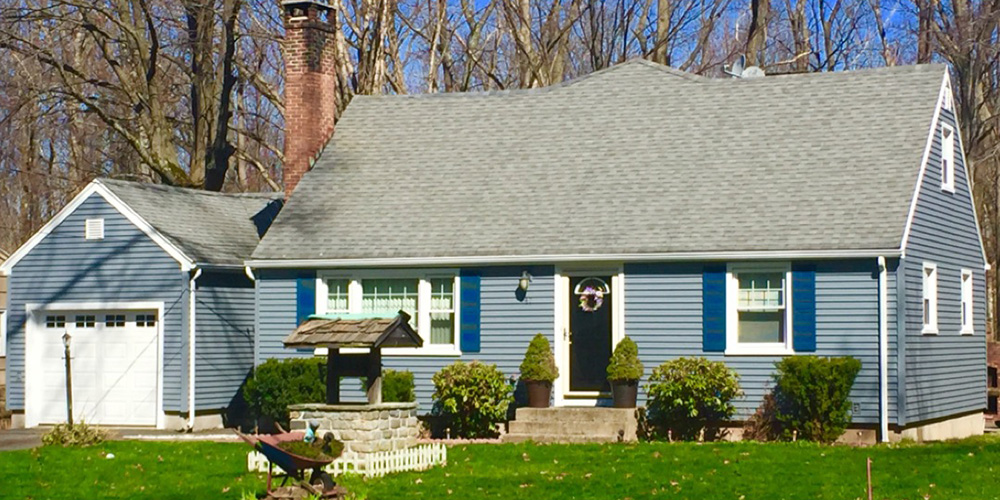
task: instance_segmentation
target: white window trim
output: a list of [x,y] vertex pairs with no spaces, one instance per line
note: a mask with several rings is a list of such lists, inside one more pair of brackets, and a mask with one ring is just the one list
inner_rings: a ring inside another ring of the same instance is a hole
[[[941,141],[941,189],[948,192],[955,193],[955,188],[956,167],[955,162],[955,129],[949,125],[942,123],[940,135]],[[945,138],[945,130],[950,133],[948,141]],[[945,159],[950,167],[945,170]],[[950,142],[951,148],[946,146]]]
[[[962,321],[960,328],[960,333],[964,335],[973,335],[975,322],[974,317],[975,310],[974,303],[974,276],[971,270],[962,268],[960,276],[961,297],[960,304],[960,321]],[[966,316],[964,309],[967,302],[969,310]],[[967,323],[961,320],[965,319],[969,319]]]
[[[936,264],[929,262],[924,262],[921,269],[922,286],[921,287],[921,319],[923,324],[921,333],[935,335],[939,333],[938,324],[938,285],[939,278]],[[930,297],[929,306],[929,314],[927,314],[930,322],[924,322],[924,300]],[[928,297],[928,270],[932,271],[933,282],[931,284],[932,296]]]
[[85,220],[85,226],[84,237],[88,240],[103,240],[105,237],[105,222],[103,218],[89,218]]
[[[328,279],[345,279],[350,281],[348,288],[349,313],[361,313],[363,287],[361,282],[365,279],[382,279],[405,278],[418,280],[418,308],[416,320],[416,330],[425,343],[422,348],[387,348],[382,350],[383,356],[460,356],[460,324],[460,278],[458,269],[410,270],[401,269],[397,270],[363,270],[347,272],[339,271],[321,271],[317,273],[315,312],[323,315],[327,312]],[[429,280],[454,277],[453,289],[455,304],[454,316],[455,328],[454,342],[450,344],[430,344],[430,307],[432,292]],[[345,348],[340,351],[346,353],[368,353],[368,348]],[[316,349],[316,355],[326,355],[326,348]]]
[[[727,323],[725,356],[745,356],[749,355],[774,356],[794,355],[792,340],[792,310],[791,283],[792,276],[790,263],[743,263],[727,264],[726,299],[726,317]],[[742,272],[763,272],[785,272],[784,298],[785,326],[785,341],[778,343],[738,343],[738,275]]]

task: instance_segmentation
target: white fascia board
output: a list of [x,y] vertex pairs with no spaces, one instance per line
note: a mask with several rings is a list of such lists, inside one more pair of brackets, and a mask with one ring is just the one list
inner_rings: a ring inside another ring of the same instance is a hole
[[[908,245],[920,193],[928,165],[930,153],[938,126],[946,92],[951,89],[950,72],[946,69],[943,75],[942,82],[932,118],[916,184],[913,192],[899,251],[900,255],[905,256],[905,252]],[[972,194],[972,178],[969,164],[965,155],[961,129],[956,124],[955,131],[957,138],[957,154],[961,155],[974,216],[976,223],[977,234],[985,269],[989,271],[989,262],[987,258],[983,242],[975,200]],[[952,100],[952,108],[954,111],[954,92],[949,92]]]
[[94,194],[99,195],[180,264],[182,270],[188,271],[195,266],[194,261],[188,257],[141,217],[97,179],[88,185],[38,231],[14,252],[0,267],[0,274],[9,275],[14,266],[39,244],[81,205]]
[[507,264],[548,264],[586,262],[654,262],[765,260],[874,258],[879,256],[900,257],[900,249],[864,249],[859,250],[758,251],[742,252],[690,252],[668,253],[614,254],[521,255],[499,256],[408,257],[396,258],[252,260],[247,261],[246,266],[254,269],[277,268],[311,268],[429,266],[492,265]]

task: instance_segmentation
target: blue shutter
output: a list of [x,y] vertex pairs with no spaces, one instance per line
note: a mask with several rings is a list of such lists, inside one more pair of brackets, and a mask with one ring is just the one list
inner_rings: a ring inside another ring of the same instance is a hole
[[480,289],[481,279],[477,271],[463,271],[460,278],[460,348],[462,352],[480,352],[480,299],[481,293]]
[[703,274],[703,350],[707,352],[724,352],[726,347],[726,271],[724,266],[704,267]]
[[315,313],[316,295],[316,288],[315,273],[299,274],[296,280],[296,326],[300,325],[311,315]]
[[797,352],[816,352],[816,297],[815,282],[816,276],[815,267],[810,265],[795,265],[792,271],[792,313],[793,349]]

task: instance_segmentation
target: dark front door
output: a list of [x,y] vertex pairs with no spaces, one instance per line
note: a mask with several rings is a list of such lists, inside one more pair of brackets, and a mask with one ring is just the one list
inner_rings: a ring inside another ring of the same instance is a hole
[[[605,295],[601,306],[592,311],[587,311],[580,307],[580,297],[576,292],[581,281],[594,277],[571,277],[569,286],[570,300],[569,328],[570,332],[569,358],[570,370],[570,392],[585,391],[609,391],[606,371],[611,353],[612,335],[612,303],[610,295]],[[598,276],[600,280],[610,286],[611,276]]]

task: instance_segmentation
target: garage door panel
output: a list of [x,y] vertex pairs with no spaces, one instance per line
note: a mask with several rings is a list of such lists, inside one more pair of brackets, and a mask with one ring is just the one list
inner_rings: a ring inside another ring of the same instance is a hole
[[[37,372],[28,374],[38,394],[29,395],[29,403],[35,406],[40,423],[62,423],[66,419],[64,364],[62,334],[68,331],[71,337],[74,413],[75,419],[101,425],[156,425],[158,361],[158,328],[136,324],[136,314],[157,314],[153,311],[138,311],[66,311],[57,313],[75,321],[66,323],[65,328],[47,328],[45,321],[32,322],[28,338],[33,344],[31,370]],[[80,323],[74,320],[81,315],[87,321]]]

